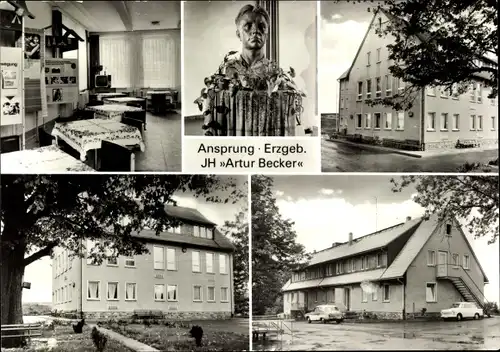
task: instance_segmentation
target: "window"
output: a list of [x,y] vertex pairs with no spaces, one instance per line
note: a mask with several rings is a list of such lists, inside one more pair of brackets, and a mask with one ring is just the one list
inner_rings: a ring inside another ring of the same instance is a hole
[[[87,256],[87,264],[90,265],[96,265],[96,262],[91,258],[89,258],[89,254],[91,254],[95,252],[94,249],[97,245],[97,242],[91,240],[87,240],[86,248]],[[59,258],[60,260],[60,257]]]
[[167,270],[176,270],[176,250],[173,248],[167,248]]
[[427,261],[427,265],[430,266],[435,266],[436,264],[436,252],[433,250],[428,250]]
[[443,88],[440,88],[440,97],[444,98],[448,98],[449,94],[448,96],[448,92],[447,89]]
[[459,130],[459,126],[460,116],[459,114],[454,114],[453,117],[453,130]]
[[363,82],[358,82],[358,87],[357,100],[361,100],[362,99],[363,91]]
[[371,98],[371,89],[372,91],[371,83],[371,79],[368,79],[367,81],[367,85],[366,98],[369,99]]
[[110,266],[118,266],[118,259],[114,252],[110,250],[108,250],[107,249],[106,254],[109,258],[107,258],[107,265]]
[[215,287],[211,286],[208,286],[207,289],[207,301],[210,302],[215,302]]
[[459,265],[459,257],[458,253],[453,253],[452,256],[452,265],[457,266]]
[[397,130],[403,130],[404,128],[404,112],[398,112],[397,119]]
[[194,232],[193,233],[194,237],[199,237],[201,236],[200,231],[200,227],[195,225],[193,226],[193,230]]
[[118,300],[118,282],[108,282],[107,287],[107,299],[110,300]]
[[429,112],[427,115],[427,130],[430,131],[434,131],[435,129],[435,113],[433,112]]
[[385,75],[385,84],[386,96],[391,96],[392,92],[392,76],[390,75]]
[[154,246],[153,248],[154,260],[154,269],[164,269],[164,251],[163,247]]
[[436,88],[431,86],[427,86],[426,89],[427,95],[430,96],[435,96],[436,94]]
[[73,258],[72,256],[68,256],[68,268],[70,269],[72,268],[72,264]]
[[125,286],[125,300],[136,300],[136,291],[137,287],[136,283],[126,283]]
[[[378,19],[378,29],[381,30],[382,30],[382,20],[380,16]],[[378,50],[380,50],[379,48]]]
[[[221,287],[221,302],[226,302],[230,301],[228,299],[228,288],[226,287]],[[288,296],[289,298],[290,300],[290,295]]]
[[437,301],[436,288],[436,283],[427,283],[426,286],[426,301],[429,302],[435,302]]
[[383,301],[385,302],[389,302],[390,300],[390,285],[386,284],[383,287]]
[[478,103],[482,103],[482,86],[479,82],[476,86],[477,95],[477,99],[476,97]]
[[404,89],[405,87],[405,82],[400,78],[398,78],[398,91],[399,91],[398,93]]
[[491,130],[496,130],[496,118],[497,117],[493,116],[491,118]]
[[139,87],[159,88],[168,87],[173,87],[177,86],[177,72],[178,62],[176,59],[176,53],[179,49],[176,45],[174,39],[170,35],[164,34],[148,34],[141,34],[142,42],[142,67],[143,75]]
[[369,113],[365,114],[365,128],[371,128],[371,115],[372,114]]
[[[100,63],[103,67],[105,74],[112,76],[112,88],[125,88],[134,86],[133,68],[135,65],[135,57],[133,47],[133,38],[121,35],[105,36],[104,35],[99,37],[99,49]],[[143,52],[143,57],[146,55]]]
[[367,302],[368,300],[368,293],[366,291],[362,289],[362,302]]
[[155,301],[164,301],[165,299],[165,285],[163,284],[155,284],[154,287],[154,297]]
[[385,123],[384,128],[389,130],[392,129],[392,113],[388,112],[390,113],[385,113]]
[[365,268],[365,257],[363,257],[365,256],[361,257],[361,270],[364,270]]
[[[376,51],[376,62],[380,62],[381,60],[381,48],[378,48]],[[379,19],[380,21],[380,18]]]
[[177,301],[177,285],[167,285],[167,300],[170,301]]
[[371,52],[367,52],[367,66],[370,66],[371,62],[370,64],[371,58]]
[[135,259],[133,255],[131,256],[126,256],[125,259],[125,267],[135,267]]
[[377,256],[377,267],[381,267],[383,264],[383,253],[378,253]]
[[381,89],[382,91],[381,84],[381,79],[382,78],[378,77],[376,79],[376,97],[381,97]]
[[358,128],[362,128],[362,114],[357,114],[356,117],[356,127]]
[[471,115],[470,120],[470,128],[471,130],[475,130],[476,128],[476,122],[475,115]]
[[356,271],[356,269],[355,260],[353,259],[351,259],[351,270],[352,272]]
[[66,289],[67,288],[63,287],[61,289],[61,301],[63,304],[66,300]]
[[72,294],[73,290],[71,286],[68,286],[68,300],[71,301],[72,301]]
[[88,281],[87,288],[87,299],[90,300],[100,300],[100,292],[99,288],[100,284],[100,281]]
[[206,272],[209,273],[213,273],[213,254],[211,253],[206,253],[205,257],[206,259]]
[[172,228],[171,227],[171,231],[176,234],[181,234],[181,227],[180,225]]
[[380,129],[381,125],[381,113],[374,113],[375,123],[375,127],[376,129]]
[[457,100],[459,96],[458,90],[458,86],[455,82],[452,86],[452,95],[451,93],[452,99],[456,99]]
[[192,254],[192,271],[195,272],[201,272],[200,263],[200,252],[198,251],[193,251]]
[[470,259],[469,255],[464,255],[463,258],[463,268],[465,269],[469,269],[470,267]]
[[452,229],[452,225],[450,224],[446,224],[446,233],[447,235],[451,235]]
[[210,239],[214,239],[214,233],[215,229],[212,228],[208,228],[206,229],[207,233],[207,238]]
[[474,85],[470,85],[469,88],[470,96],[470,100],[471,102],[475,102],[475,90]]
[[377,301],[378,299],[378,287],[375,287],[375,288],[372,293],[372,301]]
[[477,118],[477,128],[478,130],[482,130],[483,129],[482,116],[483,115],[478,115]]
[[204,227],[200,227],[200,237],[202,238],[206,238],[207,236],[206,232],[206,228]]
[[442,113],[441,116],[441,130],[443,130],[447,131],[448,129],[448,114],[446,113]]
[[194,285],[193,288],[193,301],[199,302],[202,301],[202,286],[198,285]]
[[225,254],[219,254],[219,273],[222,274],[227,274],[227,255]]

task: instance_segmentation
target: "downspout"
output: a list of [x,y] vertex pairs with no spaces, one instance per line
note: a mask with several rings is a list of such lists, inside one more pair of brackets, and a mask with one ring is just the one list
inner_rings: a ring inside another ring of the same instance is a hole
[[425,96],[426,98],[425,90],[425,86],[421,91],[421,107],[420,122],[419,126],[420,132],[420,148],[422,151],[425,150],[424,136],[425,132],[425,117],[426,119],[425,112]]
[[404,282],[402,282],[400,278],[397,278],[397,280],[402,286],[402,314],[403,320],[406,320],[405,308],[406,304],[406,286]]
[[[80,292],[80,315],[81,319],[84,319],[83,306],[83,294],[84,290],[83,281],[83,270],[84,258],[80,258],[80,285],[81,283]],[[81,248],[83,248],[83,240],[81,240]]]
[[[230,280],[231,298],[231,318],[234,317],[234,279],[233,262],[234,258],[233,253],[231,253],[231,257],[230,266],[231,266],[230,273]],[[249,311],[251,308],[252,307],[249,307]],[[250,287],[247,289],[251,289]]]

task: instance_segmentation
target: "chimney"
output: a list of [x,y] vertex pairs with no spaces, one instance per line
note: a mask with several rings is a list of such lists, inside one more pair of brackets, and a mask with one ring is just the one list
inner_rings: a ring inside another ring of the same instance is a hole
[[412,219],[411,216],[407,216],[406,219],[406,221],[410,221]]
[[349,245],[352,245],[353,239],[353,234],[351,231],[349,234]]
[[332,244],[332,248],[333,248],[342,244],[343,243],[337,242],[333,242]]

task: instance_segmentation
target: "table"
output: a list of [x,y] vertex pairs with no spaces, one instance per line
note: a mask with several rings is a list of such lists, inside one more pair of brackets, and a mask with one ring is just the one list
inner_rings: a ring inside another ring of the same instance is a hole
[[55,173],[68,171],[73,172],[95,172],[92,168],[85,164],[81,161],[74,158],[54,145],[44,147],[1,154],[1,173],[14,173],[18,174],[33,173]]
[[104,103],[119,104],[124,104],[132,102],[143,103],[144,103],[145,99],[146,98],[128,97],[108,97],[110,98],[105,98],[103,99]]
[[118,97],[122,97],[126,95],[124,93],[108,92],[106,93],[96,93],[97,100],[102,100],[103,98]]
[[120,122],[125,112],[137,112],[144,111],[140,108],[119,104],[106,104],[102,105],[92,106],[86,107],[86,110],[93,111],[95,112],[95,118],[107,120],[112,120]]
[[83,120],[60,123],[56,123],[52,131],[54,137],[63,139],[69,145],[80,153],[80,160],[85,161],[87,152],[94,149],[100,149],[102,140],[107,140],[123,146],[139,145],[141,150],[144,151],[145,147],[141,134],[138,128],[131,126],[109,119],[96,118],[96,119]]

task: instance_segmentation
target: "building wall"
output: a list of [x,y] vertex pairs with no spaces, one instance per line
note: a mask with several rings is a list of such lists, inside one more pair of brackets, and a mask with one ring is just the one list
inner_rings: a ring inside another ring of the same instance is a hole
[[[475,260],[465,238],[460,232],[456,224],[452,226],[451,236],[446,236],[446,226],[444,223],[430,238],[409,267],[407,273],[406,308],[407,313],[420,312],[424,307],[428,313],[437,313],[441,310],[450,307],[451,303],[462,301],[462,296],[449,280],[441,279],[437,280],[436,275],[437,266],[431,266],[427,264],[428,251],[432,250],[436,252],[436,264],[437,262],[438,251],[444,251],[448,253],[448,263],[452,264],[452,254],[455,253],[459,254],[459,264],[463,265],[463,255],[469,255],[470,263],[468,273],[479,288],[482,294],[484,291],[484,285],[483,276],[479,267],[479,263]],[[437,302],[426,302],[426,282],[437,282]],[[453,275],[454,271],[459,272],[459,269],[455,269],[448,267],[449,274]]]
[[[498,143],[498,103],[497,99],[491,100],[487,98],[489,91],[482,89],[481,102],[476,101],[480,91],[476,89],[476,100],[472,102],[470,92],[465,93],[456,99],[451,97],[442,97],[439,89],[427,89],[425,96],[425,130],[424,130],[426,149],[433,149],[447,147],[454,147],[459,139],[474,139],[483,141],[483,143]],[[471,115],[482,116],[482,128],[479,128],[477,120],[475,128],[472,127],[471,119]],[[435,113],[435,129],[430,128],[428,114]],[[459,114],[459,120],[458,129],[454,127],[453,114]],[[448,126],[444,129],[442,114],[448,114]],[[492,123],[492,117],[494,117],[494,123]]]
[[[377,289],[376,300],[374,300],[372,295],[368,293],[366,302],[363,302],[363,298],[361,286],[359,284],[351,286],[351,308],[350,310],[358,312],[371,312],[382,318],[396,318],[402,315],[403,307],[403,285],[398,283],[374,283]],[[389,286],[390,293],[389,296],[389,300],[384,301],[383,296],[384,284]],[[390,313],[394,313],[394,315],[388,314]]]
[[52,276],[53,280],[52,289],[53,293],[52,298],[53,308],[58,311],[77,311],[81,310],[80,304],[81,288],[80,272],[81,268],[81,260],[69,257],[69,252],[57,246],[54,250],[54,257],[52,261]]

